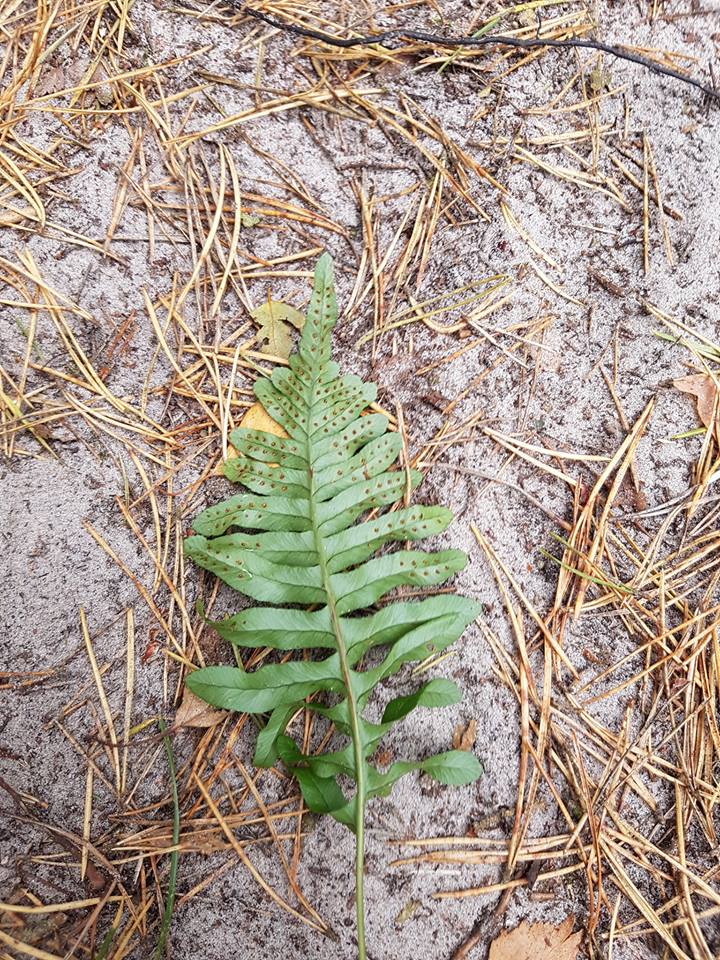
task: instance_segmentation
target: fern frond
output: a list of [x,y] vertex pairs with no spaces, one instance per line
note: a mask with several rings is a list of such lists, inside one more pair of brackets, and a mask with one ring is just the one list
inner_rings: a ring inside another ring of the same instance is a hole
[[[337,317],[330,258],[326,255],[317,264],[313,294],[297,352],[290,357],[289,366],[256,383],[255,393],[265,409],[288,433],[283,438],[253,430],[237,429],[230,438],[239,457],[226,463],[225,474],[248,490],[204,511],[193,524],[197,534],[186,541],[186,554],[239,591],[261,604],[214,624],[220,635],[237,646],[319,651],[318,658],[267,664],[252,672],[222,666],[200,669],[187,678],[192,692],[216,707],[271,715],[257,740],[256,763],[268,767],[280,757],[297,778],[308,808],[329,814],[357,831],[361,849],[363,811],[368,798],[387,794],[400,776],[417,769],[446,784],[466,784],[481,774],[477,760],[468,752],[452,751],[426,759],[398,761],[382,772],[370,760],[387,729],[416,708],[457,703],[461,693],[452,682],[434,678],[413,694],[390,701],[379,724],[365,719],[364,710],[375,686],[410,661],[423,659],[453,643],[477,613],[477,604],[466,598],[442,593],[417,601],[400,600],[366,612],[398,586],[424,587],[441,584],[464,567],[467,557],[457,549],[431,553],[406,548],[377,554],[387,543],[419,540],[445,530],[453,515],[443,507],[415,505],[380,515],[375,512],[398,501],[407,490],[408,473],[392,468],[401,451],[401,437],[389,431],[385,416],[365,413],[377,390],[354,375],[341,376],[330,358],[331,332]],[[303,705],[326,717],[348,741],[342,749],[318,755],[303,754],[284,728]],[[373,647],[383,650],[380,661],[364,670],[361,661]],[[355,794],[346,797],[340,778],[355,781]],[[421,481],[421,473],[412,470],[408,479],[413,488]],[[327,696],[307,700],[322,691]]]

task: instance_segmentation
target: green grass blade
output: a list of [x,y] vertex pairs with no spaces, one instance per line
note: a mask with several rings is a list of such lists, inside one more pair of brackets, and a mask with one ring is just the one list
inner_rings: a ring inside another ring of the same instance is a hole
[[[173,849],[170,858],[170,867],[165,905],[161,926],[154,955],[154,960],[162,960],[169,934],[175,898],[179,853],[177,849]],[[158,723],[163,739],[167,759],[173,807],[172,843],[174,848],[178,847],[180,834],[180,814],[176,771],[171,739],[166,733],[166,724],[161,718]]]

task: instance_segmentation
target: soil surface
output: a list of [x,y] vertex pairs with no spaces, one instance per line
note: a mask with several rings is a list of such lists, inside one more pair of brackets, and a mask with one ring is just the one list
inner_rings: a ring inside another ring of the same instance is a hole
[[[701,444],[696,408],[671,382],[698,366],[647,305],[717,342],[720,332],[720,153],[718,111],[688,86],[605,56],[600,74],[589,52],[548,51],[497,79],[511,63],[490,52],[441,69],[422,55],[336,61],[298,55],[305,42],[219,10],[201,18],[192,6],[135,0],[118,70],[176,61],[144,86],[155,116],[138,109],[85,118],[80,140],[52,113],[35,109],[22,124],[22,138],[42,150],[63,135],[58,155],[69,172],[43,195],[52,228],[25,219],[1,229],[2,263],[32,262],[50,289],[83,311],[63,314],[78,344],[97,367],[105,364],[112,394],[138,406],[149,386],[148,415],[178,432],[202,412],[162,391],[175,374],[159,343],[146,306],[188,283],[202,238],[181,237],[180,194],[168,186],[167,139],[187,136],[186,150],[214,184],[231,176],[221,150],[230,154],[242,191],[315,212],[314,224],[254,201],[240,235],[237,276],[212,319],[192,288],[184,303],[186,325],[208,344],[228,338],[268,296],[304,307],[314,260],[323,247],[334,255],[341,315],[334,340],[340,368],[375,379],[383,408],[403,412],[410,457],[422,452],[446,423],[452,434],[425,452],[426,477],[416,499],[450,505],[457,519],[435,545],[465,549],[470,561],[453,586],[483,602],[483,622],[515,657],[512,625],[471,523],[488,539],[539,612],[551,608],[557,579],[557,521],[572,517],[572,496],[562,479],[510,455],[485,429],[551,450],[612,457],[652,397],[656,404],[635,458],[637,489],[628,488],[628,511],[661,504],[688,491]],[[119,506],[142,494],[143,482],[127,451],[128,431],[107,419],[93,427],[78,411],[44,429],[50,453],[25,430],[0,465],[0,527],[6,570],[0,601],[1,670],[21,672],[0,690],[0,777],[29,798],[34,818],[82,835],[88,750],[111,787],[96,773],[90,838],[99,847],[123,810],[114,793],[101,709],[81,628],[83,610],[117,729],[122,729],[126,675],[126,610],[134,611],[136,653],[132,724],[176,710],[177,669],[155,617],[133,583],[88,531],[87,521],[153,597],[179,637],[181,617]],[[441,788],[413,775],[369,808],[366,888],[370,953],[374,960],[448,960],[479,920],[489,920],[500,895],[434,901],[431,894],[499,882],[503,866],[391,863],[413,851],[395,840],[465,835],[490,822],[489,836],[508,837],[517,795],[520,732],[518,704],[495,674],[496,658],[480,625],[472,625],[435,672],[456,678],[466,693],[457,707],[416,713],[387,740],[389,755],[449,749],[454,729],[475,719],[483,778],[470,788]],[[326,818],[308,821],[298,869],[298,886],[339,938],[322,937],[279,909],[238,862],[174,911],[169,954],[173,960],[282,957],[327,959],[354,956],[353,839],[347,830]],[[673,63],[699,76],[711,63],[720,77],[720,8],[711,2],[590,3],[599,39],[685,55]],[[22,886],[47,902],[91,896],[53,832],[20,821],[11,794],[0,797],[0,900],[10,900]],[[438,31],[464,32],[493,13],[494,3],[440,3],[315,10],[317,16],[361,30],[405,23]],[[582,872],[514,891],[492,931],[527,920],[587,922],[587,896]],[[584,680],[634,646],[619,620],[587,617],[566,633],[567,654]],[[196,484],[219,443],[209,427],[205,454],[193,447],[170,492],[186,533],[198,509],[229,494],[229,484],[217,476]],[[351,97],[232,121],[258,104],[314,88],[328,69],[384,112],[382,123]],[[29,310],[6,305],[22,298],[7,285],[0,308],[0,364],[15,379],[23,365]],[[35,82],[49,93],[78,84],[92,66],[86,46],[67,40],[52,51]],[[154,754],[130,752],[130,781],[141,780],[138,801],[167,799],[167,769],[159,743]],[[36,365],[77,374],[49,310],[36,312]],[[179,898],[228,860],[227,852],[181,856],[178,877]],[[450,307],[426,323],[415,321],[358,344],[378,320],[415,305]],[[29,371],[27,388],[49,403],[69,392],[91,407],[97,398],[39,370]],[[411,231],[438,217],[398,289],[391,272]],[[566,829],[550,794],[541,789],[529,830],[536,837]],[[633,687],[592,707],[599,721],[616,730],[637,690]],[[269,884],[285,880],[274,846],[260,843],[250,856]],[[590,483],[603,464],[535,455],[546,464]],[[649,149],[668,214],[660,218],[649,173],[647,239],[643,227],[643,185]],[[614,960],[658,956],[657,943],[621,939],[614,944]],[[477,280],[507,276],[495,310],[482,314]],[[189,564],[171,572],[192,607],[201,575]],[[231,662],[227,651],[207,629],[198,635],[206,660]],[[201,731],[187,730],[173,738],[179,765],[188,760]],[[256,782],[268,802],[295,789],[265,773]],[[251,769],[253,728],[248,724],[232,747]],[[168,204],[157,211],[151,250],[143,191]],[[152,956],[158,905],[151,905],[152,929],[131,956]],[[277,14],[308,22],[308,4],[276,4]],[[443,132],[447,145],[404,122],[394,109]],[[128,317],[133,335],[108,361],[109,346]],[[142,533],[153,543],[153,517],[147,505],[138,516]],[[543,21],[581,7],[568,2],[543,9]],[[377,701],[410,688],[407,675],[389,685]],[[164,464],[142,460],[154,482],[161,482]],[[233,608],[233,595],[221,590],[214,613]],[[651,829],[653,814],[637,808],[638,829]],[[388,284],[373,287],[371,257]],[[137,863],[121,867],[131,890]],[[24,686],[25,671],[50,671]],[[142,163],[133,137],[143,126]],[[484,957],[489,934],[469,956]]]

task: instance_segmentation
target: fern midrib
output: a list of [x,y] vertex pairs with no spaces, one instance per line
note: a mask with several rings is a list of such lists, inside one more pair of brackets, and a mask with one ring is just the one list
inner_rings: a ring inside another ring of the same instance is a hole
[[[305,430],[306,453],[308,468],[309,510],[311,528],[318,560],[321,583],[325,593],[333,632],[335,638],[343,681],[346,689],[351,736],[353,747],[356,785],[355,812],[356,866],[355,872],[357,913],[358,959],[365,960],[364,909],[364,813],[366,802],[365,762],[358,707],[352,680],[352,675],[329,572],[323,537],[318,523],[315,479],[312,454],[312,439],[310,431],[313,416],[309,414]],[[318,385],[317,368],[313,372],[311,392],[310,414],[314,406],[315,392]]]

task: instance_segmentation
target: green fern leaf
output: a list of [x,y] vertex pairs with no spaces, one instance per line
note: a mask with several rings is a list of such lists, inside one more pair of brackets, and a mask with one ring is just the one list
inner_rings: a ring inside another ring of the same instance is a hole
[[[375,687],[410,661],[422,660],[454,643],[477,614],[477,603],[445,592],[416,601],[398,600],[367,612],[396,587],[426,587],[441,584],[466,565],[466,556],[457,549],[431,553],[408,549],[378,553],[386,544],[418,540],[445,530],[453,515],[443,507],[415,505],[376,516],[376,509],[394,504],[422,475],[391,469],[401,450],[401,437],[389,431],[385,416],[365,413],[377,390],[355,376],[341,376],[330,358],[331,334],[337,315],[330,258],[325,254],[317,265],[313,293],[298,349],[288,364],[255,385],[256,398],[288,434],[283,438],[240,428],[230,438],[239,458],[226,463],[226,475],[249,490],[206,510],[195,520],[196,535],[186,539],[186,552],[194,561],[260,604],[214,624],[221,637],[241,647],[320,651],[317,658],[267,664],[252,672],[221,666],[196,670],[186,683],[197,696],[219,708],[271,715],[258,737],[255,762],[266,767],[281,759],[298,779],[306,805],[315,812],[327,813],[356,831],[358,902],[362,901],[363,814],[368,799],[387,794],[399,778],[416,769],[445,784],[469,784],[481,774],[479,762],[468,752],[451,751],[422,760],[398,761],[382,772],[370,760],[386,730],[418,707],[446,706],[460,700],[459,688],[447,680],[433,679],[414,693],[390,701],[379,724],[366,719],[363,712]],[[333,723],[346,742],[342,749],[322,754],[303,754],[285,729],[299,708],[307,706]],[[362,660],[374,647],[381,650],[374,666],[363,669]],[[360,956],[365,956],[362,908],[358,912]],[[350,797],[340,785],[350,779],[356,788]]]

